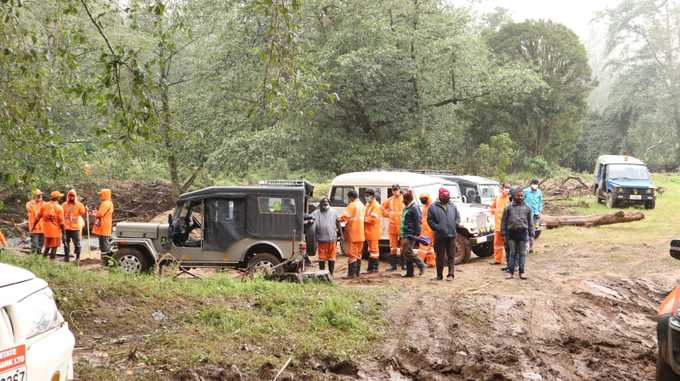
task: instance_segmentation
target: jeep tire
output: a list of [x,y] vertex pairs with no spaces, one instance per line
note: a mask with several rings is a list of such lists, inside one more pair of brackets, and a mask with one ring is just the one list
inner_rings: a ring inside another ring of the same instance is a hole
[[674,373],[672,369],[662,358],[657,355],[656,366],[656,374],[655,381],[677,381],[680,377]]
[[153,266],[147,255],[141,249],[132,247],[125,247],[119,249],[113,256],[117,265],[118,265],[123,272],[132,274],[149,273],[153,267]]
[[491,240],[486,242],[482,244],[472,247],[472,251],[479,257],[486,258],[486,257],[490,257],[493,255],[494,251],[494,244],[493,239]]
[[613,192],[609,192],[607,195],[607,207],[611,209],[616,208],[618,207],[618,203]]
[[456,235],[456,248],[455,259],[454,264],[457,265],[467,263],[470,259],[472,252],[471,245],[469,239],[460,233]]
[[281,263],[281,261],[276,255],[269,253],[265,252],[263,253],[257,253],[248,260],[247,267],[249,271],[266,273],[270,273],[274,270],[271,269]]
[[651,210],[655,209],[655,201],[654,199],[652,200],[646,201],[644,205],[645,209],[647,209]]

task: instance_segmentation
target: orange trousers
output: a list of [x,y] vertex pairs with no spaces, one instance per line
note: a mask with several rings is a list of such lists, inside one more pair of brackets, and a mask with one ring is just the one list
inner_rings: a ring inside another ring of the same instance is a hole
[[363,250],[364,242],[365,241],[359,241],[357,242],[349,242],[347,243],[348,251],[347,255],[348,259],[348,263],[353,263],[356,261],[361,259]]
[[317,249],[319,257],[321,261],[331,260],[336,261],[336,242],[319,242]]
[[428,267],[435,267],[436,263],[436,256],[432,245],[428,245],[420,244],[419,247],[418,255]]
[[368,240],[366,241],[368,248],[368,252],[371,259],[379,259],[379,241],[377,240]]
[[389,234],[389,238],[390,254],[392,256],[397,256],[398,254],[398,248],[400,248],[399,235],[397,234]]
[[494,258],[496,263],[500,264],[503,262],[504,252],[504,239],[500,232],[496,231],[494,234]]

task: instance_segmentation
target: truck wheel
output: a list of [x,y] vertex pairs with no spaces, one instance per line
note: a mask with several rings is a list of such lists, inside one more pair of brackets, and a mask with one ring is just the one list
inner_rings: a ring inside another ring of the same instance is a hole
[[281,263],[281,261],[276,255],[269,253],[258,253],[248,260],[248,270],[253,272],[260,273],[271,273],[274,267]]
[[662,359],[657,355],[656,368],[656,376],[655,381],[677,381],[680,377],[674,373],[671,367]]
[[468,238],[460,234],[456,234],[456,252],[454,264],[457,265],[462,264],[468,262],[471,256],[472,252],[471,245]]
[[152,267],[152,264],[147,255],[139,249],[135,248],[121,248],[115,253],[113,257],[123,272],[132,274],[149,273]]
[[649,209],[651,210],[655,209],[655,200],[649,200],[651,201],[646,201],[644,207],[645,205],[645,209]]
[[479,245],[472,247],[472,251],[479,257],[486,258],[484,257],[489,257],[493,255],[494,251],[493,241],[489,242],[486,242],[480,245]]
[[611,209],[616,208],[618,207],[618,203],[613,193],[611,192],[609,192],[607,196],[607,207]]

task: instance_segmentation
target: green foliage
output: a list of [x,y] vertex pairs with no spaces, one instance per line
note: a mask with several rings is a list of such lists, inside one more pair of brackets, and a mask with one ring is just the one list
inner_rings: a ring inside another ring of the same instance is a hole
[[504,133],[490,137],[489,144],[481,144],[478,149],[478,155],[476,155],[480,164],[479,173],[491,177],[495,177],[501,179],[505,179],[512,164],[516,157],[517,153],[514,148],[514,144],[508,133]]
[[526,161],[525,166],[526,170],[534,176],[539,176],[543,178],[551,177],[553,173],[553,169],[550,163],[541,156],[536,156],[531,158]]

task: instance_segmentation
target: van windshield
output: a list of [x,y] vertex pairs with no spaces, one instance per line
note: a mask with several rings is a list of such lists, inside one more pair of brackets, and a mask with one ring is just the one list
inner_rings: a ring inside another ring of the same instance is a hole
[[610,179],[617,179],[640,180],[650,180],[649,170],[644,166],[640,165],[618,164],[608,165],[607,172],[607,177]]

